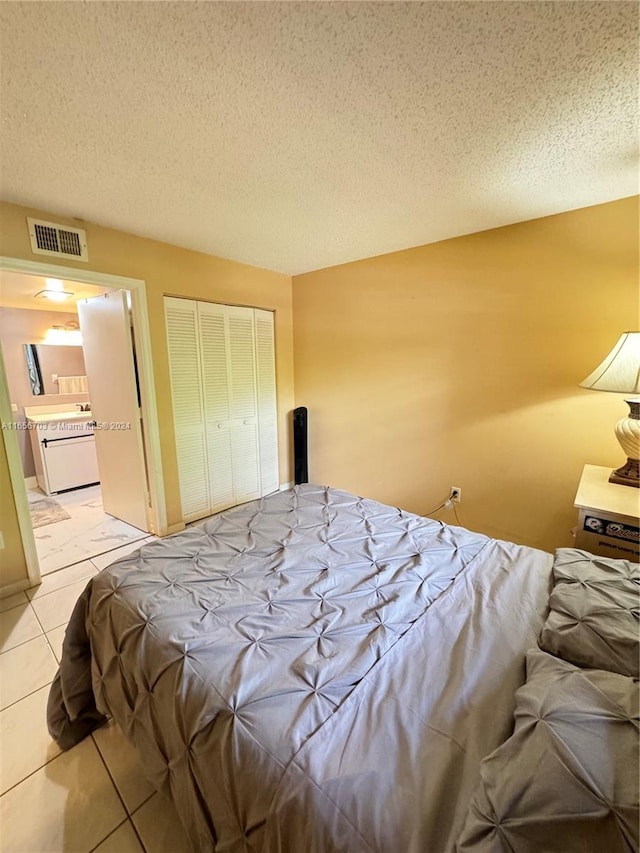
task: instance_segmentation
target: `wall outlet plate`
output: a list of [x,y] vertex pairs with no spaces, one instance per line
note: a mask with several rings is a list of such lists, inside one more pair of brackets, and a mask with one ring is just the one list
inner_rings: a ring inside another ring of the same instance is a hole
[[451,486],[450,491],[449,500],[456,503],[461,503],[461,487]]

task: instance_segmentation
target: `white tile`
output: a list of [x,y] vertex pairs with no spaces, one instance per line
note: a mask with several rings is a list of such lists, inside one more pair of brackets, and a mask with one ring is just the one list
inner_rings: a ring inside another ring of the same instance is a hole
[[0,651],[3,652],[38,636],[43,633],[42,629],[30,605],[22,604],[0,613]]
[[56,500],[68,510],[72,512],[78,507],[84,507],[103,508],[102,494],[100,484],[86,487],[61,493],[56,495]]
[[88,580],[90,576],[98,574],[93,564],[90,560],[86,560],[79,563],[43,576],[41,584],[26,591],[27,597],[32,601],[57,590],[78,582],[83,579]]
[[44,636],[41,636],[0,655],[0,708],[4,708],[47,684],[51,683],[57,671],[57,662]]
[[71,851],[86,853],[96,846],[126,818],[126,814],[91,738],[87,738],[69,751],[62,754],[9,791],[0,798],[0,824],[2,828],[2,853],[61,853]]
[[39,528],[34,533],[42,575],[123,546],[129,542],[136,542],[150,535],[104,512],[101,495],[100,486],[96,486],[55,496],[57,500],[69,513],[72,518]]
[[31,604],[44,631],[47,632],[69,621],[74,606],[87,585],[85,579],[76,583],[35,599]]
[[130,554],[140,548],[144,544],[156,537],[147,537],[144,539],[134,543],[130,543],[124,546],[91,558],[91,561],[98,571],[101,571],[117,560]]
[[145,848],[150,853],[193,853],[193,849],[190,844],[173,805],[163,796],[157,793],[132,815],[132,819]]
[[0,612],[4,612],[4,611],[27,602],[27,597],[23,591],[0,599]]
[[48,734],[46,722],[46,708],[50,687],[47,685],[0,712],[0,753],[2,757],[0,764],[0,793],[3,793],[24,779],[30,774],[44,765],[62,751]]
[[132,824],[128,819],[92,852],[95,853],[145,853],[138,839]]
[[94,739],[129,813],[133,812],[147,799],[156,791],[146,778],[141,760],[136,750],[129,742],[114,721],[111,721],[93,732]]
[[51,646],[54,654],[58,662],[61,662],[63,641],[67,626],[67,623],[64,624],[46,633],[45,635]]

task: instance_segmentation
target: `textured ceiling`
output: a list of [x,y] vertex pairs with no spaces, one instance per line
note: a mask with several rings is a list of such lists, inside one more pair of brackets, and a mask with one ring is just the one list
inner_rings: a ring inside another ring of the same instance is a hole
[[292,2],[0,3],[2,66],[0,157],[3,198],[287,273],[296,273],[631,195],[637,192],[638,5],[634,2],[563,2],[296,3]]

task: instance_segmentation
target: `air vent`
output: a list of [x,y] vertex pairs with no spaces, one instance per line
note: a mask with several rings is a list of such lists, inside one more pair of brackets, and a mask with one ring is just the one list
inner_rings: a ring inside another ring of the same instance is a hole
[[88,261],[88,254],[86,238],[86,232],[81,229],[72,228],[49,222],[27,218],[32,252],[38,254],[61,257],[77,260]]

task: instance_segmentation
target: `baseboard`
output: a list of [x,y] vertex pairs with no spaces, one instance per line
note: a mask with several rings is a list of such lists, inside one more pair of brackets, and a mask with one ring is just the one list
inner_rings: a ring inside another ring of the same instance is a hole
[[180,532],[186,529],[186,524],[183,521],[167,526],[167,530],[165,534],[155,534],[157,535],[166,536],[171,535],[175,533]]
[[29,589],[33,584],[28,578],[11,584],[4,587],[0,588],[0,599],[3,599],[22,591]]
[[285,491],[290,489],[293,488],[294,484],[293,482],[289,482],[287,483],[281,484],[279,487],[279,491]]
[[29,477],[25,478],[25,483],[27,490],[37,488],[37,477],[35,476],[31,476],[33,477]]

